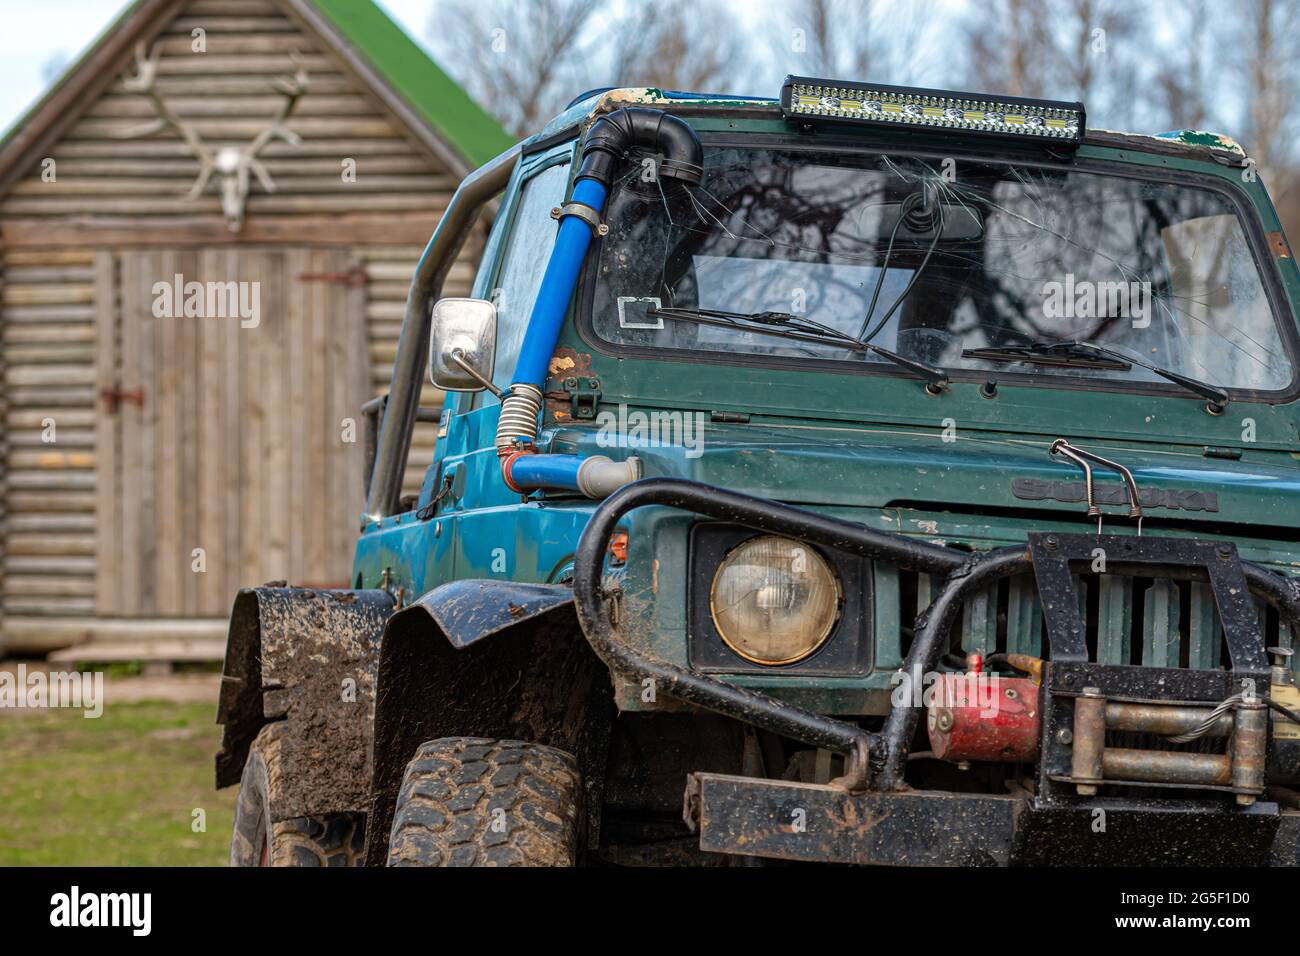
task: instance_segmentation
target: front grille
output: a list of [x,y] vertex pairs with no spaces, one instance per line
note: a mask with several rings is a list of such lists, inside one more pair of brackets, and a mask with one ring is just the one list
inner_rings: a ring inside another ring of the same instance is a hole
[[[1207,583],[1161,579],[1084,574],[1074,576],[1090,658],[1094,663],[1212,670],[1229,667],[1226,644],[1211,590]],[[965,604],[946,651],[961,656],[970,653],[1021,653],[1039,657],[1049,656],[1045,626],[1032,575],[1021,575],[990,588]],[[915,617],[930,604],[939,582],[928,575],[905,571],[878,563],[875,569],[878,669],[900,666],[913,638]],[[1266,646],[1293,646],[1290,628],[1279,620],[1275,608],[1256,602]],[[1300,674],[1300,658],[1292,661]]]

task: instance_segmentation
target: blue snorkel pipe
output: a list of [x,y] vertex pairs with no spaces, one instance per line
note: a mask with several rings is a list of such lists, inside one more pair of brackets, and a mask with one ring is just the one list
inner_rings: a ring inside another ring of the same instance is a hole
[[613,175],[632,147],[641,147],[662,154],[656,166],[658,176],[697,185],[702,181],[702,147],[693,130],[683,120],[655,109],[628,107],[599,118],[588,131],[582,147],[582,158],[571,198],[560,210],[559,230],[520,349],[513,381],[503,400],[495,442],[507,485],[522,494],[541,487],[577,491],[594,498],[603,497],[622,485],[639,477],[639,464],[634,457],[619,464],[601,456],[537,455],[534,448],[549,367],[592,236],[605,233],[601,217]]

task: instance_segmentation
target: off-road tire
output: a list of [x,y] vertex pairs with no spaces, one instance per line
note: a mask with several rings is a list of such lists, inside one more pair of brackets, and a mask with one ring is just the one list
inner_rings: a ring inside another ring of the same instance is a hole
[[280,785],[282,766],[280,755],[286,724],[276,721],[263,727],[252,744],[242,774],[237,803],[230,854],[230,866],[344,867],[361,865],[364,857],[365,815],[360,813],[335,814],[319,817],[297,817],[274,823],[267,831],[269,797]]
[[388,865],[443,867],[468,866],[571,866],[575,864],[580,814],[580,777],[574,757],[560,750],[523,741],[474,738],[443,738],[423,743],[408,764],[397,799],[389,846]]

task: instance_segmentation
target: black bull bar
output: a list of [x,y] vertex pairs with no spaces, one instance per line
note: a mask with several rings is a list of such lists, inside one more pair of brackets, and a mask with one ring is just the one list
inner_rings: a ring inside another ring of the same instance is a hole
[[[830,784],[833,791],[858,803],[855,812],[869,814],[877,802],[882,815],[904,821],[909,810],[902,805],[922,795],[908,792],[902,777],[921,710],[915,703],[892,707],[879,733],[820,714],[650,656],[624,642],[612,622],[602,582],[605,551],[619,521],[631,510],[648,505],[666,506],[800,540],[935,576],[941,583],[931,604],[917,619],[914,638],[902,667],[910,675],[934,672],[963,602],[988,586],[1020,574],[1035,573],[1048,632],[1050,668],[1090,668],[1101,671],[1149,671],[1153,668],[1090,666],[1068,563],[1087,559],[1098,545],[1108,557],[1105,574],[1209,581],[1221,614],[1232,670],[1198,685],[1208,689],[1194,699],[1209,699],[1246,679],[1268,687],[1268,667],[1252,595],[1277,609],[1281,619],[1300,634],[1300,590],[1287,578],[1240,560],[1231,542],[1125,536],[1029,534],[1029,544],[973,553],[915,540],[777,502],[682,479],[650,478],[625,486],[598,506],[582,534],[575,559],[574,595],[579,619],[593,650],[615,673],[639,681],[653,679],[658,690],[689,703],[845,757],[845,774]],[[701,780],[717,789],[723,781],[710,775],[695,775],[686,798],[699,800]],[[1018,810],[998,804],[981,808],[981,814],[1014,819]],[[954,813],[967,813],[954,795],[944,795]],[[752,785],[781,786],[783,782],[752,780]],[[969,851],[979,859],[989,855],[979,847]]]

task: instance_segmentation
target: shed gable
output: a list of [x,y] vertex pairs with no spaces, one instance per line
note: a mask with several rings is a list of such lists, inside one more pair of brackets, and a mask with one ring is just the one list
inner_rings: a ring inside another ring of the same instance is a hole
[[[188,0],[152,35],[145,36],[116,64],[109,87],[86,105],[45,155],[28,157],[24,172],[0,200],[5,245],[110,242],[114,244],[253,241],[332,241],[421,242],[428,236],[458,176],[422,142],[429,132],[406,129],[347,64],[281,0]],[[305,88],[282,125],[295,143],[276,137],[256,151],[267,181],[253,168],[248,183],[245,225],[234,235],[223,217],[221,192],[229,177],[212,169],[200,196],[189,195],[209,159],[239,155],[269,130],[286,103],[285,84],[301,68]],[[158,107],[138,85],[141,52],[158,58],[153,91],[181,125],[148,131],[160,119]]]

